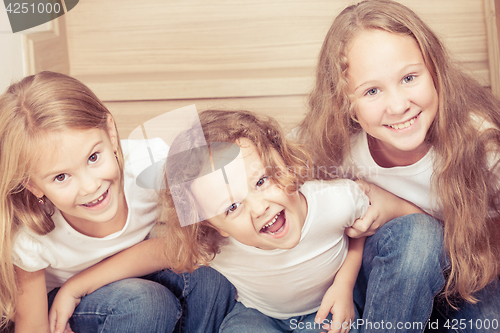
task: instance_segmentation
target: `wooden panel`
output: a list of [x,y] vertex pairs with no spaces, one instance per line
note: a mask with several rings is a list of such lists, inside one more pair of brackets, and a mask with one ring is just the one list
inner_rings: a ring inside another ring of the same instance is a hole
[[500,38],[500,0],[494,0],[495,12],[497,29],[497,33]]
[[[316,58],[325,34],[333,19],[345,6],[353,2],[346,0],[329,1],[243,0],[232,2],[226,0],[198,1],[176,1],[152,0],[145,3],[132,0],[85,0],[68,14],[68,32],[70,37],[71,71],[74,75],[149,72],[164,72],[221,70],[263,68],[306,67],[315,65]],[[457,51],[465,61],[486,61],[486,37],[482,0],[441,0],[413,1],[400,1],[415,10],[446,39],[452,50]]]
[[267,68],[306,67],[314,65],[317,52],[328,27],[335,15],[348,1],[246,0],[176,1],[152,0],[145,3],[132,0],[87,0],[80,3],[68,16],[72,70],[75,75],[99,73],[164,72],[228,70]]
[[52,30],[41,32],[31,33],[24,36],[24,47],[26,54],[26,75],[31,75],[44,70],[54,71],[66,74],[70,74],[69,60],[65,21],[64,16],[58,17],[58,19],[51,21],[50,28]]
[[286,96],[247,98],[215,99],[183,100],[153,101],[106,102],[105,104],[114,116],[119,131],[120,139],[126,139],[132,131],[143,123],[157,116],[165,113],[191,104],[195,104],[198,111],[213,109],[231,110],[235,109],[242,110],[248,110],[271,116],[280,122],[286,134],[301,121],[307,112],[307,95],[298,95],[296,96]]
[[[305,94],[310,90],[316,59],[326,32],[334,18],[345,6],[354,2],[349,0],[271,0],[242,0],[235,2],[224,0],[199,1],[191,0],[179,1],[151,0],[146,3],[130,0],[85,0],[67,15],[71,73],[86,83],[104,100],[177,99]],[[424,0],[418,1],[400,0],[413,9],[442,37],[454,56],[486,86],[491,84],[484,6],[484,0]]]
[[488,54],[489,60],[490,80],[490,84],[491,88],[495,95],[500,96],[500,59],[498,34],[497,17],[496,5],[494,0],[485,0],[485,14],[487,31],[488,41]]
[[151,100],[174,99],[209,98],[259,96],[290,95],[303,94],[312,89],[314,82],[314,67],[306,68],[279,68],[250,70],[183,72],[155,73],[145,73],[102,75],[81,75],[76,77],[87,84],[102,100],[110,101],[117,100]]

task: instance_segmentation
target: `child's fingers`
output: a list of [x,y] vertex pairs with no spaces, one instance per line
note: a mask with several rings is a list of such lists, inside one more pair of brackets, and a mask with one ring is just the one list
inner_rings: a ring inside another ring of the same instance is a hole
[[51,308],[49,312],[49,328],[51,333],[53,333],[55,332],[56,322],[56,314],[53,308]]
[[[362,232],[357,229],[353,227],[349,227],[344,230],[344,231],[347,236],[351,238],[358,238],[362,236],[363,232]],[[356,221],[358,221],[357,219]]]
[[69,324],[68,323],[64,323],[61,321],[62,322],[57,322],[56,325],[55,329],[55,333],[66,333],[71,332],[71,329],[67,330],[67,326],[69,326]]
[[328,333],[348,333],[350,329],[350,321],[342,316],[339,319],[334,316],[328,328],[324,326],[324,328],[329,329]]
[[328,328],[330,329],[329,333],[348,333],[350,330],[350,326],[355,316],[354,304],[350,305],[346,304],[338,303],[332,306],[331,312],[332,314],[332,319]]
[[72,331],[70,327],[68,322],[71,315],[69,316],[54,311],[54,313],[51,312],[50,316],[49,314],[49,321],[50,325],[51,333],[71,333]]
[[321,304],[319,309],[318,310],[315,318],[315,322],[317,323],[321,323],[326,319],[330,312],[331,308],[331,303],[326,301],[324,299]]
[[372,206],[369,206],[363,218],[355,220],[352,226],[345,229],[345,232],[349,237],[354,238],[364,237],[373,235],[378,228],[375,223],[377,218],[378,218],[378,214],[377,210],[372,208]]
[[69,324],[69,322],[66,326],[65,331],[64,329],[64,333],[74,333],[71,328]]
[[352,226],[347,228],[344,230],[347,236],[351,238],[357,238],[370,236],[374,234],[376,230],[371,230],[370,227],[372,224],[371,222],[364,219],[359,219],[354,222]]
[[349,324],[346,322],[344,326],[346,328],[342,328],[340,329],[334,328],[328,331],[328,333],[348,333],[350,331]]

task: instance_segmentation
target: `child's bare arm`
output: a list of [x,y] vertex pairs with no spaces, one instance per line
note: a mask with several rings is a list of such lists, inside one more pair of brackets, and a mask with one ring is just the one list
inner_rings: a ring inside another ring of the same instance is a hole
[[363,250],[365,239],[365,238],[350,239],[348,252],[343,264],[337,273],[331,287],[326,292],[316,316],[315,321],[321,324],[331,311],[332,315],[332,321],[333,325],[330,328],[330,333],[345,333],[349,332],[349,327],[350,321],[354,319],[355,314],[353,300],[353,291],[354,287],[362,261]]
[[154,238],[142,242],[112,256],[68,279],[58,292],[51,307],[49,315],[50,327],[50,331],[60,333],[64,332],[66,325],[74,310],[79,303],[81,298],[112,282],[127,278],[143,276],[157,271],[167,267],[166,259],[162,251],[162,244],[163,240],[160,238]]
[[346,229],[346,234],[352,238],[365,237],[373,235],[382,225],[391,220],[398,217],[410,214],[418,213],[425,214],[420,208],[409,202],[375,185],[362,180],[357,180],[358,185],[361,187],[369,198],[371,204],[367,210],[363,218],[356,220],[352,226]]
[[47,314],[48,309],[45,279],[45,270],[41,270],[33,272],[27,272],[15,265],[15,270],[18,283],[19,292],[17,297],[15,321],[15,333],[21,333],[25,332],[30,333],[34,332],[49,333],[49,324]]

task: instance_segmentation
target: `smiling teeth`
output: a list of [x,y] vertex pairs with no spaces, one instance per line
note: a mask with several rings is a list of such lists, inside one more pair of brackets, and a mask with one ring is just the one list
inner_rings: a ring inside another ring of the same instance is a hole
[[271,226],[276,222],[278,218],[281,213],[280,211],[273,219],[273,220],[264,226],[263,229],[265,228],[269,228]]
[[405,122],[406,123],[402,123],[391,125],[387,125],[390,127],[394,129],[403,129],[408,127],[412,125],[415,121],[416,117],[415,117],[411,119],[410,120]]
[[97,199],[91,202],[87,203],[87,205],[92,205],[97,203],[103,200],[104,196],[104,194],[102,195]]

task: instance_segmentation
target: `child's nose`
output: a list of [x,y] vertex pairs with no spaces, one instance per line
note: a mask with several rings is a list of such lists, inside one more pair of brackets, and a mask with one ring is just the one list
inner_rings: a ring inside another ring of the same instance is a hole
[[246,200],[250,207],[252,216],[254,218],[258,218],[264,215],[267,210],[269,207],[268,202],[257,196],[255,196],[249,195]]
[[396,90],[392,91],[387,94],[387,113],[392,114],[404,114],[410,107],[410,102],[404,91],[403,92],[401,88]]
[[89,173],[86,173],[82,178],[80,184],[80,194],[83,195],[91,194],[96,192],[100,187],[102,182],[100,177],[97,177]]

